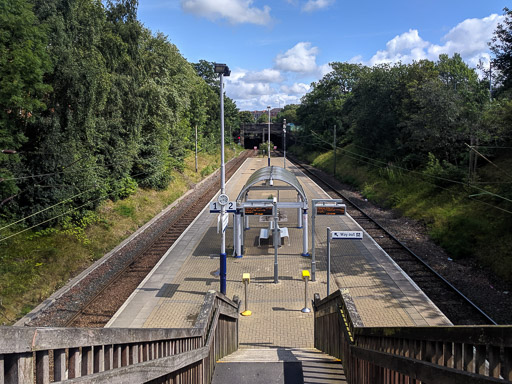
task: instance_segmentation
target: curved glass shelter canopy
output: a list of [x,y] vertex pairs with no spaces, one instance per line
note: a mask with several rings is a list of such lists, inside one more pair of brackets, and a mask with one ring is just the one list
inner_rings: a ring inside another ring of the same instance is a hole
[[275,166],[260,168],[252,174],[239,194],[236,200],[239,201],[244,201],[249,191],[257,184],[266,181],[268,188],[259,186],[258,189],[266,189],[270,190],[283,189],[291,189],[286,187],[273,185],[273,181],[282,181],[295,189],[300,197],[301,201],[307,205],[307,198],[302,187],[297,178],[293,173],[283,168]]
[[[297,208],[298,228],[303,229],[303,256],[309,256],[308,249],[308,234],[307,214],[308,204],[307,197],[302,186],[295,175],[291,172],[281,167],[275,166],[268,166],[256,170],[249,178],[236,199],[237,211],[234,220],[234,231],[235,257],[241,257],[243,252],[244,234],[244,227],[249,230],[249,220],[245,210],[251,207],[270,207],[274,206],[273,215],[277,215],[277,208]],[[278,201],[279,199],[270,200],[266,199],[254,200],[248,198],[249,192],[254,191],[279,191],[286,191],[284,190],[297,192],[297,201]]]

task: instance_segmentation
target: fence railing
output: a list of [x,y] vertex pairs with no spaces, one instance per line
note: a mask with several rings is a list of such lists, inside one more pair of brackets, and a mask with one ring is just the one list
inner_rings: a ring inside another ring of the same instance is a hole
[[216,360],[237,350],[238,346],[238,320],[239,304],[216,292],[210,291],[206,295],[194,328],[172,329],[147,329],[113,328],[94,329],[82,328],[52,328],[0,327],[0,384],[23,383],[38,383],[44,384],[52,382],[73,383],[107,382],[111,384],[120,383],[170,383],[179,382],[207,384],[211,382]]
[[343,363],[347,381],[352,384],[407,383],[465,383],[503,383],[512,381],[512,326],[462,326],[440,327],[393,327],[371,328],[363,326],[352,299],[347,291],[338,291],[322,300],[315,294],[315,347],[340,359]]

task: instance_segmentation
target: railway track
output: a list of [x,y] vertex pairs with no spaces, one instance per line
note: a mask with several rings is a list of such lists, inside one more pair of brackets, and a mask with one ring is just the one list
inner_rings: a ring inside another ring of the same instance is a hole
[[[77,311],[65,321],[64,326],[69,327],[103,327],[117,311],[165,253],[192,222],[216,193],[220,190],[218,183],[211,183],[200,196],[187,204],[184,204],[169,222],[166,229],[153,241],[144,248],[129,264],[125,266],[117,273],[98,291],[92,296],[86,299]],[[230,178],[251,152],[247,152],[226,166],[226,179]]]
[[319,171],[312,167],[302,163],[296,159],[287,158],[301,169],[333,198],[342,198],[350,214],[354,219],[378,244],[409,276],[453,323],[455,325],[497,325],[497,323],[455,287],[438,273],[404,244],[369,216],[355,203],[348,198],[332,183],[328,181],[324,174],[320,175]]

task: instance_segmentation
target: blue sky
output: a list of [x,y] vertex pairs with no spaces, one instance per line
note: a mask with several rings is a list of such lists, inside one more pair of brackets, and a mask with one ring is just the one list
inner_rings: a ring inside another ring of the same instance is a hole
[[233,72],[226,80],[226,93],[235,100],[241,110],[265,109],[268,104],[274,107],[300,102],[300,98],[307,92],[312,82],[318,80],[330,70],[328,63],[334,61],[346,61],[372,65],[386,62],[393,63],[400,61],[406,63],[425,58],[434,60],[442,53],[452,54],[458,52],[471,66],[475,66],[479,59],[488,62],[489,52],[487,45],[498,22],[502,20],[502,9],[507,3],[493,0],[408,0],[390,1],[360,0],[140,0],[138,15],[143,24],[155,33],[159,31],[167,35],[170,40],[191,63],[201,59],[226,63]]

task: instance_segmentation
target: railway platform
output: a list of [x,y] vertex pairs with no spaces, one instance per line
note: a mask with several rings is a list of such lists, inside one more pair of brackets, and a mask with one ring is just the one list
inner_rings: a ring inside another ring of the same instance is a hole
[[[303,230],[297,227],[297,209],[292,209],[280,215],[279,226],[288,228],[289,238],[278,250],[279,272],[279,283],[275,284],[273,275],[274,249],[270,242],[259,238],[261,228],[267,228],[269,224],[264,217],[253,216],[245,233],[244,256],[236,259],[228,253],[227,270],[227,295],[244,297],[243,273],[250,273],[248,303],[253,315],[240,318],[240,348],[313,348],[313,313],[301,313],[304,303],[304,285],[300,271],[311,268],[311,258],[301,256]],[[213,214],[206,208],[175,243],[110,321],[106,327],[121,328],[185,328],[193,326],[206,292],[219,289],[219,262],[220,236],[217,232],[217,214]],[[340,288],[351,295],[365,327],[441,326],[452,324],[368,235],[360,241],[340,241],[331,251],[331,293]],[[316,251],[316,281],[309,283],[309,296],[307,302],[311,303],[314,294],[326,295],[326,227],[336,230],[361,230],[349,215],[317,218],[315,235]],[[255,170],[267,166],[267,159],[249,158],[226,185],[227,193],[233,201]],[[319,187],[288,161],[287,169],[295,174],[309,200],[329,198]],[[228,252],[233,252],[233,228],[231,218],[226,236]],[[281,190],[280,200],[294,200],[296,195]],[[283,158],[275,158],[270,165],[282,166]],[[269,199],[268,192],[262,191],[256,198]]]

